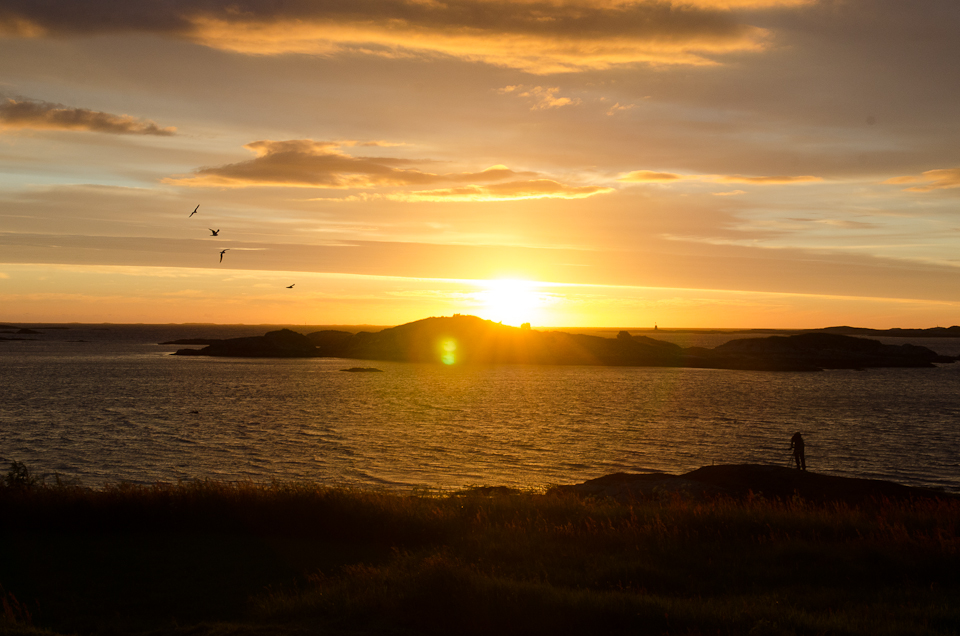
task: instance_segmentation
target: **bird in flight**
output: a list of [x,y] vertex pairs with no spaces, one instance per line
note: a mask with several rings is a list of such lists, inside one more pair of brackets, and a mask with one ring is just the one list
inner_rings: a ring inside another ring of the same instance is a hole
[[188,217],[188,218],[193,216],[193,215],[197,213],[199,207],[199,203],[194,210]]
[[230,249],[231,248],[226,248],[228,249],[221,250],[220,253],[220,262],[222,262],[223,257],[224,253]]
[[218,229],[216,230],[210,229],[211,233],[212,233],[211,236],[218,236],[218,234],[220,230]]
[[294,287],[295,283],[294,284],[290,284],[292,285],[286,287],[286,288],[291,289]]

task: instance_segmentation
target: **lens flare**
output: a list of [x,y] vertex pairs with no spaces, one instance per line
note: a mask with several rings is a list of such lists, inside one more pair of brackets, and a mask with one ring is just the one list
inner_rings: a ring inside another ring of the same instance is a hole
[[449,339],[442,342],[441,347],[441,359],[444,364],[451,365],[456,362],[456,353],[457,345],[456,341],[452,339]]

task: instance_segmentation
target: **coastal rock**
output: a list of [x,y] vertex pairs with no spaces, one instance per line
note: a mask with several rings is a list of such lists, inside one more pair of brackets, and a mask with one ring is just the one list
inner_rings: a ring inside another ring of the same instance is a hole
[[579,496],[608,497],[623,501],[678,495],[696,498],[729,494],[727,489],[663,472],[652,472],[648,473],[615,473],[587,481],[580,484],[554,486],[547,493],[564,494],[574,494]]
[[263,336],[235,338],[220,340],[212,343],[204,349],[180,349],[171,355],[190,356],[253,357],[288,358],[317,357],[318,353],[310,339],[303,335],[288,329],[269,332]]
[[210,345],[221,342],[223,339],[197,338],[185,338],[169,341],[161,342],[160,345]]
[[940,356],[928,348],[911,344],[895,345],[884,344],[877,340],[837,334],[812,332],[789,336],[775,336],[732,340],[713,349],[712,355],[725,360],[740,362],[762,361],[774,365],[805,365],[827,369],[848,369],[882,367],[931,367],[936,363],[954,362],[956,358],[948,356]]
[[958,498],[957,496],[937,490],[907,486],[890,481],[832,476],[778,466],[753,464],[706,466],[681,475],[654,472],[642,474],[616,473],[574,485],[555,486],[551,491],[586,496],[600,496],[626,500],[642,499],[678,495],[693,498],[702,498],[722,495],[736,497],[761,496],[772,499],[786,500],[796,497],[816,503],[839,502],[857,504],[882,499]]
[[382,372],[382,370],[377,368],[371,367],[351,367],[353,368],[342,369],[339,371],[346,372],[356,373],[367,372]]
[[355,337],[353,333],[335,330],[324,330],[307,334],[307,338],[314,344],[320,354],[329,357],[344,357],[337,355],[341,352],[348,346],[350,341]]

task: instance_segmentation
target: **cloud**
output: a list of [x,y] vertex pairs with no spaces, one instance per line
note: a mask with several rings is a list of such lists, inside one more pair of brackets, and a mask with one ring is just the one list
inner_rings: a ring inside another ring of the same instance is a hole
[[898,184],[921,183],[922,185],[906,188],[907,191],[918,192],[927,192],[940,189],[948,189],[960,187],[960,168],[953,168],[951,169],[938,169],[926,171],[917,176],[905,176],[892,178],[882,182],[885,184]]
[[618,179],[617,181],[635,183],[667,183],[682,180],[690,179],[691,177],[673,173],[644,170],[637,170],[629,173]]
[[[394,193],[381,196],[385,199],[410,201],[483,201],[546,198],[578,199],[613,191],[608,187],[566,185],[533,172],[516,171],[499,164],[477,172],[436,174],[416,169],[412,160],[382,157],[355,157],[343,152],[343,146],[360,146],[356,143],[307,140],[257,141],[244,146],[258,156],[247,161],[200,169],[192,176],[167,178],[164,183],[181,186],[235,188],[262,186],[274,186],[369,190],[374,189],[449,185],[445,188]],[[362,193],[350,196],[351,200],[369,200],[380,195]]]
[[245,144],[245,148],[255,153],[254,159],[217,167],[197,169],[195,176],[165,179],[166,183],[198,187],[296,186],[303,187],[340,188],[408,185],[424,182],[428,175],[405,167],[409,162],[395,158],[354,157],[343,152],[340,147],[350,144],[303,139],[282,141],[263,140]]
[[17,129],[80,130],[116,134],[126,134],[171,136],[176,133],[176,129],[172,127],[161,128],[152,121],[136,119],[127,115],[119,115],[79,108],[70,108],[62,105],[35,100],[6,98],[0,102],[0,128]]
[[302,139],[281,141],[261,140],[243,146],[257,155],[254,159],[223,166],[199,169],[194,176],[165,179],[165,183],[198,187],[226,187],[281,186],[328,188],[366,188],[433,185],[443,183],[477,181],[486,182],[530,174],[516,172],[502,165],[494,166],[477,173],[462,173],[439,175],[415,169],[410,160],[386,157],[355,157],[342,151],[343,146],[364,145],[353,142],[333,142]]
[[732,175],[717,175],[719,176],[708,177],[707,180],[719,183],[736,183],[753,184],[774,185],[802,183],[820,182],[824,180],[820,177],[806,175],[798,176],[754,176]]
[[533,99],[533,105],[530,110],[544,110],[554,108],[559,108],[563,106],[580,104],[580,100],[576,98],[556,97],[560,87],[552,87],[548,88],[537,86],[524,90],[522,85],[506,86],[497,91],[502,94],[516,93],[519,97]]
[[769,8],[792,7],[815,4],[818,0],[685,0],[685,4],[701,8],[712,9],[746,9]]
[[407,201],[456,201],[461,202],[494,201],[550,198],[563,199],[581,199],[600,194],[612,192],[613,188],[598,186],[570,186],[548,179],[536,179],[534,180],[516,181],[485,186],[472,185],[440,190],[418,191],[388,195],[388,199]]
[[147,32],[188,39],[215,48],[249,54],[306,53],[324,55],[351,53],[397,56],[437,54],[543,73],[599,69],[635,63],[704,65],[716,63],[713,56],[734,52],[761,50],[767,46],[768,31],[738,21],[729,9],[798,4],[768,0],[690,1],[673,3],[657,0],[628,0],[554,2],[539,0],[355,0],[348,2],[333,0],[277,2],[270,0],[212,0],[202,3],[179,0],[146,3],[109,0],[93,3],[77,3],[72,0],[13,0],[0,7],[0,32],[21,37],[68,36],[131,32]]
[[609,117],[619,112],[631,109],[637,105],[632,103],[627,105],[622,105],[617,101],[606,113]]
[[[661,172],[646,170],[637,170],[620,177],[618,181],[630,183],[670,183],[680,181],[693,181],[717,183],[736,183],[766,185],[776,185],[820,182],[824,180],[820,177],[806,175],[798,176],[754,176],[732,175],[684,175],[666,172]],[[730,193],[715,193],[718,194],[739,194],[744,193],[740,190]]]
[[843,229],[870,229],[878,227],[877,223],[872,223],[860,221],[855,221],[843,219],[817,219],[813,222]]
[[717,192],[711,193],[715,196],[735,196],[745,194],[747,193],[743,190],[733,190],[735,191]]

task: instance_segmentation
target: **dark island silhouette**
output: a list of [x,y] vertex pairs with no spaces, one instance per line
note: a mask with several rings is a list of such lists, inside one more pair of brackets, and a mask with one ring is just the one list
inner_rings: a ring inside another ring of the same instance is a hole
[[823,328],[823,332],[845,335],[853,335],[883,337],[939,338],[960,338],[960,326],[925,328],[927,329],[905,329],[901,328],[881,329],[875,329],[845,326]]
[[958,357],[940,355],[925,347],[907,344],[893,345],[866,338],[827,332],[823,330],[788,336],[771,336],[733,340],[712,349],[697,347],[683,348],[675,344],[622,331],[614,338],[512,327],[468,315],[455,315],[451,317],[433,317],[375,332],[318,331],[305,335],[286,329],[270,332],[262,336],[218,340],[204,339],[178,340],[161,344],[206,344],[204,349],[181,349],[172,354],[229,357],[329,357],[366,360],[456,364],[531,364],[676,367],[790,371],[818,371],[826,369],[860,369],[882,367],[931,367],[936,363],[953,363]]
[[269,332],[263,336],[257,336],[226,339],[185,339],[167,342],[160,344],[204,344],[208,346],[203,349],[180,349],[173,355],[194,355],[224,357],[267,357],[290,358],[316,357],[319,355],[316,347],[310,338],[288,329]]

